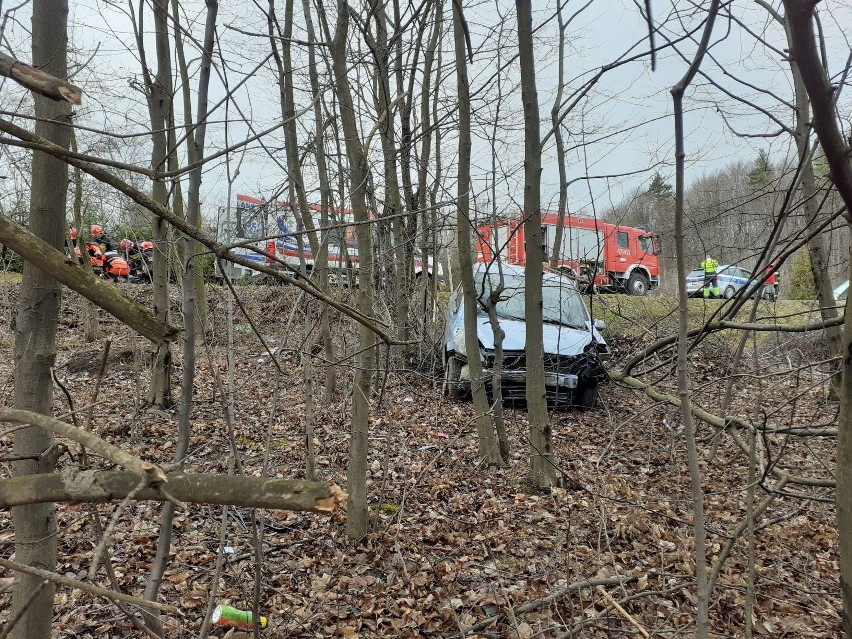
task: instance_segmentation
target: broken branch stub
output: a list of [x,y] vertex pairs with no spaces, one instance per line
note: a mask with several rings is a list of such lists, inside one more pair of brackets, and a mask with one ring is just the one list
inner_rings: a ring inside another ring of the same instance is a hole
[[65,101],[73,105],[81,105],[82,89],[70,83],[20,61],[6,54],[0,53],[0,76],[8,77],[27,89],[55,101]]

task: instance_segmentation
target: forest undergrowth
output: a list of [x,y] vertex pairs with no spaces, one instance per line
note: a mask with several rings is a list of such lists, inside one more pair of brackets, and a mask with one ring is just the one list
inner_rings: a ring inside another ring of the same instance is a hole
[[[268,618],[267,637],[597,637],[640,636],[634,622],[653,637],[689,637],[695,617],[695,577],[689,480],[678,409],[653,402],[641,391],[611,383],[602,386],[598,406],[590,411],[552,413],[553,443],[563,487],[543,496],[527,487],[528,453],[524,411],[506,412],[513,456],[507,468],[478,468],[473,403],[444,399],[434,357],[422,364],[382,375],[371,415],[369,488],[372,533],[358,544],[345,537],[345,512],[332,516],[272,511],[264,513],[259,612]],[[247,287],[239,290],[245,308],[271,350],[282,347],[277,410],[271,414],[276,374],[269,355],[238,308],[234,325],[236,442],[244,473],[261,475],[267,441],[270,476],[304,479],[305,396],[300,350],[316,351],[316,335],[305,329],[304,306],[291,288]],[[840,605],[833,492],[827,488],[788,485],[756,521],[754,634],[771,637],[837,637]],[[182,611],[166,617],[166,637],[197,637],[210,595],[217,552],[225,552],[215,601],[250,610],[256,567],[250,510],[229,508],[224,551],[219,548],[221,507],[193,506],[178,510],[170,565],[161,598]],[[744,368],[758,367],[759,377],[736,378],[731,412],[774,427],[830,425],[839,406],[829,399],[824,371],[802,365],[825,357],[812,337],[762,343],[757,357],[746,348]],[[101,313],[103,337],[111,337],[111,356],[94,411],[93,428],[100,436],[158,464],[172,460],[177,411],[145,408],[147,343]],[[227,378],[224,290],[210,286],[211,330],[199,352],[187,471],[227,473],[230,449],[223,407],[210,366]],[[711,569],[745,515],[748,457],[723,433],[715,450],[712,427],[698,423]],[[141,596],[156,551],[160,505],[137,501],[119,517],[108,552],[123,592]],[[342,365],[339,391],[333,403],[322,402],[322,361],[316,357],[315,442],[319,478],[345,487],[349,421],[346,392],[351,370]],[[83,341],[76,299],[64,291],[55,374],[79,408],[90,403],[103,344]],[[57,589],[54,631],[62,637],[139,636],[113,603],[78,590]],[[720,572],[710,609],[712,628],[717,637],[742,637],[748,574],[745,536],[740,534]],[[106,525],[116,505],[60,505],[60,574],[86,580],[95,546],[91,511]],[[832,437],[793,438],[775,432],[763,435],[763,451],[770,461],[802,477],[832,477],[836,442]],[[730,343],[707,340],[692,353],[694,400],[712,412],[718,409],[728,371]],[[0,285],[0,405],[12,405],[14,356],[10,321],[18,284]],[[653,338],[608,334],[618,361]],[[0,511],[0,555],[9,558],[15,549],[10,513]],[[334,329],[340,349],[356,350],[355,330],[338,317]],[[664,366],[645,376],[664,392],[674,393],[674,372]],[[53,400],[57,416],[70,410],[65,395],[57,388]],[[0,622],[8,620],[10,594],[0,593]],[[128,285],[125,290],[144,303],[150,291]],[[0,437],[0,456],[11,455],[11,435]],[[759,482],[755,500],[763,500],[770,476]],[[96,583],[110,587],[102,567]],[[60,466],[79,462],[65,455]]]

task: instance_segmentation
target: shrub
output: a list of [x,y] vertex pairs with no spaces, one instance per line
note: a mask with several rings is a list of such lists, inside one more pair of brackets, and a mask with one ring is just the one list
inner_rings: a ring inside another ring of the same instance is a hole
[[22,273],[23,269],[23,260],[15,253],[9,249],[4,248],[0,253],[0,271],[3,271],[15,273]]
[[801,249],[795,253],[790,275],[790,298],[798,300],[811,300],[816,298],[816,288],[813,277],[810,256],[807,249]]
[[[196,258],[201,268],[201,275],[207,279],[209,279],[213,277],[215,273],[215,256],[211,253],[207,252]],[[205,248],[199,245],[197,248],[201,249]]]

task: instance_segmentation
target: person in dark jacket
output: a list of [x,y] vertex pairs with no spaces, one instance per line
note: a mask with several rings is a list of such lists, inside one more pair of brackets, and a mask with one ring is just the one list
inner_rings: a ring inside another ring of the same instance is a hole
[[91,226],[91,231],[92,241],[97,244],[98,244],[102,252],[113,251],[115,250],[115,245],[106,234],[102,226],[95,224]]

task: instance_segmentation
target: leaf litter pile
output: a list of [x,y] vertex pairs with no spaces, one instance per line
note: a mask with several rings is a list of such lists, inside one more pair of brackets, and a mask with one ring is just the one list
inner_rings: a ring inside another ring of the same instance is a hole
[[[221,545],[222,507],[189,506],[176,512],[171,557],[159,600],[178,606],[181,614],[164,616],[167,637],[197,637],[214,586],[216,602],[250,611],[259,573],[259,613],[268,618],[267,637],[689,637],[694,627],[696,596],[691,493],[679,410],[625,386],[606,383],[594,411],[552,413],[553,443],[563,487],[541,495],[527,485],[528,455],[526,412],[506,411],[513,456],[508,468],[478,468],[473,403],[442,398],[440,359],[419,349],[414,364],[378,376],[371,418],[368,486],[372,532],[357,544],[345,536],[345,511],[334,516],[229,508]],[[314,353],[314,439],[318,478],[346,487],[351,363],[340,365],[337,397],[326,403],[315,306],[296,301],[296,292],[286,287],[239,288],[242,303],[270,350],[281,348],[276,410],[272,412],[277,373],[266,349],[238,307],[234,324],[236,442],[243,473],[260,476],[266,453],[270,477],[304,479],[306,406],[302,353]],[[753,632],[770,637],[836,637],[841,626],[834,494],[827,488],[787,484],[755,520]],[[708,535],[708,573],[727,550],[711,600],[711,629],[716,637],[742,637],[749,579],[746,522],[748,458],[730,439],[697,421]],[[93,428],[100,436],[149,461],[169,463],[174,453],[177,411],[145,407],[148,346],[102,313],[102,336],[112,338],[111,356],[94,411]],[[228,473],[230,449],[223,407],[212,369],[227,382],[225,290],[210,286],[211,330],[199,348],[187,472]],[[775,427],[830,425],[837,410],[818,372],[797,362],[794,371],[756,389],[750,377],[736,383],[732,413]],[[108,551],[121,591],[141,597],[157,549],[160,504],[135,501],[118,518]],[[84,342],[77,301],[64,291],[55,374],[79,408],[90,403],[103,344]],[[114,604],[79,590],[58,587],[54,612],[57,637],[139,636]],[[98,539],[91,520],[95,512],[105,528],[116,505],[59,505],[59,574],[86,581]],[[800,477],[833,477],[835,439],[768,434],[760,439],[763,459]],[[694,353],[692,378],[698,404],[718,410],[729,357],[711,339]],[[14,284],[0,290],[0,405],[12,406],[14,356],[10,320],[18,295]],[[338,353],[357,350],[357,331],[339,317],[333,320]],[[9,558],[15,550],[10,512],[0,512],[0,555]],[[792,343],[761,348],[802,358],[819,347]],[[778,477],[759,477],[753,500],[759,506]],[[673,393],[673,375],[649,374],[663,392]],[[626,357],[635,345],[609,334],[618,356]],[[124,290],[143,303],[150,303],[150,290],[127,285]],[[0,594],[0,621],[9,620],[9,589]],[[55,414],[68,412],[66,397],[57,389],[54,394]],[[0,438],[0,455],[11,456],[11,436]],[[180,351],[177,347],[174,396],[179,397]],[[212,583],[218,554],[224,561],[216,584]],[[95,583],[111,587],[102,566]],[[65,455],[59,466],[78,463]]]

